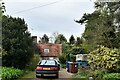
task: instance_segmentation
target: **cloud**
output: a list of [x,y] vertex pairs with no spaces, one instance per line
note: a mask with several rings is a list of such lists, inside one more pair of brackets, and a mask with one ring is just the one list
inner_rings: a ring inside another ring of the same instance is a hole
[[[19,17],[24,18],[27,24],[28,24],[28,28],[32,35],[35,35],[40,36],[44,34],[48,34],[50,36],[52,33],[58,31],[56,32],[62,33],[66,36],[67,40],[73,34],[75,36],[81,36],[81,35],[84,31],[85,27],[80,25],[80,24],[74,22],[74,19],[80,19],[84,13],[90,13],[94,11],[94,6],[93,2],[90,2],[90,0],[82,2],[80,1],[82,0],[64,0],[54,4],[42,7],[39,7],[38,6],[42,5],[47,4],[50,2],[53,2],[57,0],[34,0],[34,3],[33,0],[15,0],[6,0],[6,1],[5,5],[7,10],[7,14],[11,15],[15,17]],[[39,8],[34,8],[35,6]],[[21,12],[19,11],[23,11],[24,12]],[[21,13],[15,13],[18,12],[19,12]],[[24,11],[25,9],[27,11]],[[33,8],[35,9],[33,9],[30,8]],[[28,10],[30,9],[31,9],[32,10]]]
[[56,1],[60,1],[71,2],[69,3],[73,2],[71,3],[78,2],[86,2],[95,1],[93,0],[4,0],[4,2],[44,2],[44,3]]

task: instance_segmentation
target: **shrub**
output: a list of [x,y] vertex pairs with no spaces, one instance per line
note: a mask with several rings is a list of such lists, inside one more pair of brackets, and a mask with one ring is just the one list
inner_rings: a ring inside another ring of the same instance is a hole
[[74,77],[75,79],[76,80],[77,78],[81,80],[84,79],[82,80],[86,79],[85,80],[89,78],[89,76],[85,74],[79,73],[81,74],[73,75],[73,79]]
[[66,64],[62,64],[62,68],[66,68]]
[[40,55],[38,54],[34,54],[34,56],[26,67],[27,70],[31,70],[34,71],[40,59]]
[[88,69],[88,66],[80,66],[79,73],[82,74],[87,74],[92,70]]
[[0,79],[2,75],[2,68],[0,66]]
[[65,64],[66,62],[66,55],[64,54],[61,56],[59,56],[59,59],[62,64]]
[[108,73],[104,75],[103,78],[106,80],[120,80],[120,73]]
[[16,79],[23,75],[24,73],[24,71],[19,69],[16,69],[12,67],[2,67],[2,79],[5,80],[11,80]]
[[99,69],[111,71],[109,70],[117,70],[119,66],[117,65],[119,61],[119,52],[118,51],[120,50],[116,49],[111,49],[103,46],[99,46],[101,47],[97,49],[92,52],[90,52],[90,56],[88,56],[88,61],[90,64],[91,68],[95,70]]
[[71,49],[71,53],[75,55],[78,54],[87,54],[88,53],[87,50],[83,49],[85,48],[78,47],[74,47]]

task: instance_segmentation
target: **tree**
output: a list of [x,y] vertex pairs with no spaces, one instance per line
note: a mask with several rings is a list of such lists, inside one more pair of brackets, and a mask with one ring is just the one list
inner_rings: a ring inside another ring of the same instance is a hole
[[82,38],[78,37],[77,38],[76,45],[78,45],[82,44],[83,40],[82,42]]
[[75,44],[75,39],[73,35],[72,34],[69,40],[70,44]]
[[4,2],[3,2],[0,0],[0,48],[2,48],[2,16],[4,15],[5,9]]
[[71,50],[71,54],[75,55],[80,54],[88,54],[88,53],[84,48],[80,47],[72,47]]
[[42,38],[42,41],[46,42],[44,43],[49,43],[49,39],[47,35],[45,33]]
[[60,44],[66,43],[67,41],[67,40],[63,34],[59,34],[55,41],[55,43]]
[[6,11],[5,8],[4,4],[6,4],[0,0],[0,19],[2,19],[2,17],[3,13]]
[[94,46],[92,47],[96,47],[98,45],[103,45],[110,48],[119,48],[118,45],[120,46],[119,44],[120,44],[118,37],[118,35],[120,31],[119,27],[120,25],[120,16],[117,15],[120,15],[120,11],[119,9],[120,5],[119,4],[120,2],[116,3],[117,2],[113,3],[109,2],[110,3],[104,2],[97,2],[96,4],[95,2],[95,6],[96,10],[93,13],[89,14],[87,14],[85,13],[82,18],[78,21],[75,21],[78,23],[85,24],[86,28],[85,26],[85,30],[82,36],[85,40],[87,43],[88,44]]
[[25,67],[28,63],[32,57],[33,55],[34,47],[30,33],[28,31],[27,25],[24,20],[25,19],[18,18],[14,18],[10,16],[3,16],[2,19],[2,42],[3,50],[4,48],[6,52],[7,50],[7,54],[6,54],[2,56],[3,58],[2,57],[3,66],[13,66],[13,67],[22,69],[25,68]]

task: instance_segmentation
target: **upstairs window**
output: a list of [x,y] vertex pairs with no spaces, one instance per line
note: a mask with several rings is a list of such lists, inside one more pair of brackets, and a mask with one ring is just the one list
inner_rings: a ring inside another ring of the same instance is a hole
[[49,49],[47,47],[45,50],[44,48],[44,53],[49,53]]

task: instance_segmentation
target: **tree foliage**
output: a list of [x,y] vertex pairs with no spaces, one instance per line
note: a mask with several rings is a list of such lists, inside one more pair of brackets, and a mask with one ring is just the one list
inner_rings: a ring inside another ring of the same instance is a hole
[[71,44],[75,44],[75,39],[73,35],[72,34],[69,40],[70,45]]
[[67,41],[67,40],[63,34],[59,34],[55,41],[55,43],[60,44],[66,43]]
[[88,53],[84,48],[80,47],[72,47],[71,50],[71,54],[75,55],[80,54],[87,54]]
[[49,39],[47,35],[45,33],[42,38],[42,41],[46,42],[44,43],[49,43]]
[[83,42],[82,38],[78,37],[77,38],[76,45],[78,46],[83,43]]
[[105,69],[108,70],[118,70],[119,66],[120,65],[117,65],[120,59],[119,57],[120,57],[119,53],[120,55],[120,53],[118,49],[112,49],[102,46],[99,47],[99,48],[91,52],[90,51],[90,56],[88,56],[88,60],[91,65],[91,68],[95,70],[95,69],[99,69],[102,70],[100,69],[105,70]]
[[3,14],[6,10],[4,5],[5,3],[4,2],[0,0],[0,19],[2,19],[2,16]]
[[96,2],[95,5],[95,11],[93,13],[89,14],[85,13],[82,18],[78,21],[75,21],[78,23],[85,24],[85,30],[82,36],[89,45],[93,45],[93,47],[94,47],[98,45],[103,45],[110,48],[120,48],[120,35],[119,37],[120,33],[120,11],[119,6],[120,8],[120,2]]
[[2,19],[2,43],[3,49],[6,49],[4,50],[8,52],[6,54],[2,54],[3,60],[2,59],[3,65],[4,66],[14,66],[12,67],[23,69],[27,64],[30,60],[32,58],[34,49],[33,46],[32,39],[29,32],[28,31],[27,25],[24,20],[25,19],[18,18],[14,18],[10,16],[11,17],[7,16],[3,16]]
[[1,76],[3,80],[11,80],[16,79],[24,75],[24,71],[19,69],[16,69],[12,67],[2,67],[2,76]]
[[0,0],[0,46],[2,49],[2,18],[3,14],[5,11],[4,1],[3,3],[2,0]]
[[59,56],[59,59],[62,64],[65,64],[66,62],[66,55],[64,54],[61,56]]

